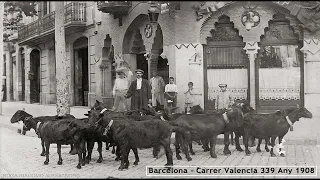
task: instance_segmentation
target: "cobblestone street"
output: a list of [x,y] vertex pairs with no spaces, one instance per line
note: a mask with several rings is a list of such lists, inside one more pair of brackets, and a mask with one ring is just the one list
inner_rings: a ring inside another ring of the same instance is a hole
[[[140,162],[137,166],[132,165],[134,158],[133,153],[130,153],[129,160],[131,162],[128,170],[118,172],[119,162],[114,161],[115,155],[110,151],[103,150],[103,162],[100,164],[95,162],[98,158],[98,152],[94,149],[92,157],[92,162],[88,165],[83,166],[81,170],[76,168],[78,158],[68,154],[69,146],[62,146],[62,151],[63,165],[57,165],[58,158],[56,145],[51,145],[50,152],[50,161],[48,166],[42,165],[45,158],[40,156],[41,150],[40,139],[30,136],[23,136],[6,128],[1,128],[1,178],[9,178],[7,174],[15,175],[16,178],[23,177],[28,177],[75,178],[106,178],[110,177],[117,178],[147,178],[146,173],[146,166],[161,166],[166,163],[166,159],[164,155],[157,159],[152,158],[152,149],[139,150]],[[272,167],[279,166],[316,166],[320,165],[320,146],[314,146],[288,145],[284,147],[288,157],[275,157],[271,158],[269,153],[262,148],[262,153],[257,153],[255,149],[251,148],[252,156],[246,156],[244,152],[235,151],[235,147],[231,146],[232,155],[228,156],[223,155],[223,145],[217,145],[217,151],[218,159],[211,158],[208,152],[203,152],[200,146],[196,145],[194,147],[196,155],[193,156],[193,160],[189,162],[182,156],[183,160],[178,161],[175,156],[175,152],[173,146],[172,147],[174,154],[174,166],[268,166]],[[261,176],[245,176],[241,177],[233,176],[219,176],[217,177],[226,178],[230,177],[235,178],[264,178]],[[202,178],[216,178],[217,176],[203,176]],[[175,177],[167,176],[173,178],[186,178],[186,176]],[[297,178],[295,175],[287,178]],[[200,176],[194,176],[189,178],[202,177]],[[265,178],[273,178],[273,176],[264,177]],[[319,177],[319,167],[318,169],[318,179]],[[311,177],[308,178],[316,178],[315,176]],[[307,179],[307,176],[302,177]]]

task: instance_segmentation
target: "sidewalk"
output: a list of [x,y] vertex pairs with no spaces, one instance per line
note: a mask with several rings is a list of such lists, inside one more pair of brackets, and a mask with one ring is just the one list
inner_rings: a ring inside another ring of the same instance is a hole
[[[320,125],[320,117],[316,116],[311,119],[302,118],[294,124],[294,131],[289,131],[284,138],[286,142],[284,144],[303,145],[320,145],[320,133],[319,129]],[[56,115],[56,105],[46,105],[32,104],[28,104],[24,102],[2,102],[3,115],[0,118],[0,126],[5,127],[12,130],[16,132],[20,129],[22,129],[22,123],[11,124],[10,120],[12,116],[17,110],[21,110],[24,108],[26,112],[27,112],[34,116],[43,116]],[[87,117],[83,115],[90,109],[87,107],[71,107],[70,110],[72,115],[73,115],[77,118],[82,118]],[[219,135],[217,143],[219,144],[223,144],[223,135]],[[34,131],[30,131],[25,135],[31,136],[35,136]],[[242,144],[241,140],[240,138],[240,143]]]

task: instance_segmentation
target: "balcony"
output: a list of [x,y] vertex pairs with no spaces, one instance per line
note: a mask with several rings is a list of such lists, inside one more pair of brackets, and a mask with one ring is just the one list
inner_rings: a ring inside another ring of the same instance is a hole
[[116,15],[126,15],[131,6],[132,2],[128,1],[99,1],[97,2],[98,8],[98,10],[103,12],[106,13],[110,13]]
[[[54,38],[55,18],[55,12],[51,12],[51,13],[44,16],[33,22],[21,27],[18,31],[18,39],[19,45],[25,45],[38,44],[42,41],[46,41],[49,38]],[[75,3],[70,3],[65,6],[65,17],[64,21],[65,25],[65,35],[69,34],[84,31],[86,27],[86,10],[85,3],[81,3],[73,2]]]
[[119,18],[119,26],[122,26],[122,16],[127,15],[130,8],[131,8],[132,4],[132,2],[130,1],[98,1],[97,4],[98,10],[104,13],[108,13],[113,14],[114,18]]

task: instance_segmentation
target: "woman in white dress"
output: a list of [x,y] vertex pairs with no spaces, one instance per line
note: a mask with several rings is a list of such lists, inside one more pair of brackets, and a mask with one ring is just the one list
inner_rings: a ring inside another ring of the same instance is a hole
[[115,81],[113,89],[114,105],[112,109],[113,111],[122,112],[127,111],[129,110],[127,100],[125,97],[129,87],[129,83],[126,77],[125,72],[125,68],[118,68],[120,69],[116,69],[116,71],[118,75]]

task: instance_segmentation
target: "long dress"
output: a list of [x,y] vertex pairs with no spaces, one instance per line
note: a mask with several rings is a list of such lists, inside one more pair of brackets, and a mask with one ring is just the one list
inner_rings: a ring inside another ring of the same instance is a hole
[[121,112],[129,110],[127,100],[125,97],[126,93],[127,93],[128,87],[129,84],[127,79],[125,78],[116,78],[113,90],[113,94],[115,98],[114,100],[114,104],[113,109],[115,111]]
[[164,104],[164,91],[165,83],[162,77],[161,76],[157,76],[152,78],[151,77],[150,81],[152,97],[152,106],[157,106],[157,100],[161,106],[162,105]]

